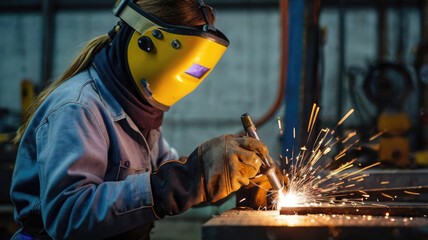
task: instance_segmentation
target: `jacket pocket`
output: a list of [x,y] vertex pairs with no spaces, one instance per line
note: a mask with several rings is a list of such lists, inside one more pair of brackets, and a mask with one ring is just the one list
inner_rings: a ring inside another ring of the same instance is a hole
[[126,160],[124,161],[120,161],[118,170],[116,178],[116,181],[124,180],[128,175],[132,174],[131,171],[131,166],[130,161]]

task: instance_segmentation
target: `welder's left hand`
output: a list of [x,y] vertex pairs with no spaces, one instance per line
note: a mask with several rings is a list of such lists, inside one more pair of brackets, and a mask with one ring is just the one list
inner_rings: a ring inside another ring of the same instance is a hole
[[[273,203],[268,200],[275,201],[276,195],[275,197],[276,192],[272,190],[272,187],[268,179],[264,174],[255,178],[250,179],[250,183],[238,191],[236,196],[237,200],[237,205],[240,206],[249,207],[254,209],[258,209],[261,207],[265,207],[269,208],[273,207]],[[281,182],[282,180],[285,187],[284,191],[286,191],[286,185],[287,187],[289,181],[287,177],[282,175],[278,170],[276,175],[282,177]]]

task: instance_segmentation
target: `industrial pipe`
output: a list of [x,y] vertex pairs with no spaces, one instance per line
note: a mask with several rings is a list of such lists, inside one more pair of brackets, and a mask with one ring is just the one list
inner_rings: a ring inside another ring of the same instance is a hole
[[289,9],[288,0],[280,0],[280,5],[281,21],[282,25],[281,30],[281,45],[282,47],[281,52],[280,69],[279,86],[277,96],[275,101],[264,115],[259,119],[255,122],[255,126],[258,128],[265,124],[278,110],[280,107],[282,105],[285,93],[287,71],[288,59],[288,35],[289,31],[288,30],[289,22],[288,13]]

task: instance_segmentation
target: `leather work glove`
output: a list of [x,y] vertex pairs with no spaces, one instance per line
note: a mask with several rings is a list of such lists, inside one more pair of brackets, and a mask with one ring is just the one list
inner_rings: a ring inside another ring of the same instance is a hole
[[[251,182],[243,188],[238,191],[236,196],[236,200],[237,206],[248,207],[255,209],[259,209],[261,207],[267,207],[267,209],[271,209],[275,207],[273,202],[276,201],[277,191],[271,190],[273,189],[268,179],[264,174],[255,178],[251,179]],[[277,175],[281,177],[283,182],[285,186],[287,186],[289,179],[278,171],[277,170]],[[282,190],[286,192],[286,189]]]
[[214,138],[202,144],[188,157],[182,157],[178,160],[167,161],[160,166],[156,172],[152,173],[151,178],[151,183],[153,198],[154,210],[159,217],[178,214],[193,206],[203,202],[208,203],[212,203],[220,200],[237,190],[243,185],[249,184],[249,178],[254,177],[258,173],[261,163],[260,157],[264,157],[268,154],[268,150],[264,144],[258,140],[252,138],[234,135],[223,135]]

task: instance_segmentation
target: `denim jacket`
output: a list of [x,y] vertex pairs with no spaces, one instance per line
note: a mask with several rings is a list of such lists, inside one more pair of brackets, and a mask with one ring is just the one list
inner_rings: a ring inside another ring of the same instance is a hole
[[100,239],[118,234],[158,219],[154,211],[150,181],[150,173],[158,168],[162,162],[178,158],[177,154],[163,138],[161,129],[152,130],[146,139],[112,96],[103,84],[94,68],[90,67],[60,85],[46,98],[33,117],[20,143],[11,186],[11,198],[15,208],[15,220],[22,226],[27,216],[41,216],[45,230],[53,238],[85,239],[92,238]]

